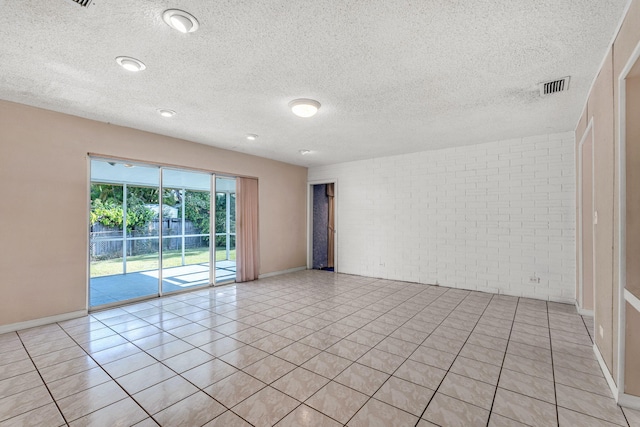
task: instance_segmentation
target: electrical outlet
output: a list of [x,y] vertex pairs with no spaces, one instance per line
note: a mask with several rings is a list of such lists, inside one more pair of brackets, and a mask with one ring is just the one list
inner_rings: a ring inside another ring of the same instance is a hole
[[600,338],[603,338],[604,333],[604,329],[603,329],[602,325],[599,325],[599,332]]
[[540,283],[540,278],[535,275],[535,272],[533,276],[530,276],[530,283],[536,283],[536,284]]
[[440,285],[438,280],[435,281],[435,286],[439,286]]

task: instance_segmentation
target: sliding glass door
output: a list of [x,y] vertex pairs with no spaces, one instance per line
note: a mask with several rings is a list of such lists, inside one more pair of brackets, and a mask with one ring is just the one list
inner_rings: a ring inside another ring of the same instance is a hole
[[189,287],[207,285],[213,282],[211,267],[210,237],[211,223],[211,186],[212,176],[209,174],[170,169],[163,169],[163,182],[162,267],[162,293],[182,290]]
[[159,244],[158,220],[159,168],[104,160],[91,160],[90,251],[90,306],[99,306],[139,298],[158,295]]

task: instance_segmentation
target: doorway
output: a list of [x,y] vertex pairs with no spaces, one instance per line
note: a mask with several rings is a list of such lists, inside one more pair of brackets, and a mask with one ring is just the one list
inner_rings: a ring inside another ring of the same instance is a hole
[[310,184],[309,191],[309,205],[310,217],[309,221],[310,225],[308,268],[329,271],[336,271],[336,186],[335,182],[320,183]]

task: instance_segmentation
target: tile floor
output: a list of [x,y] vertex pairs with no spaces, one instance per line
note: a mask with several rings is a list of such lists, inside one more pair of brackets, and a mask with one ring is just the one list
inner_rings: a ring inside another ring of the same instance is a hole
[[592,321],[577,314],[573,306],[534,300],[316,271],[306,271],[253,282],[191,292],[93,313],[89,316],[0,336],[0,426],[42,425],[47,426],[272,426],[523,426],[640,426],[640,412],[620,409],[611,397],[591,347]]

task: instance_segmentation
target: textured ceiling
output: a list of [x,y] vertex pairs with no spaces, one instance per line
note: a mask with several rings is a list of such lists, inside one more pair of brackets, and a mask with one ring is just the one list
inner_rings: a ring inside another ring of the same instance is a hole
[[[449,147],[574,129],[586,99],[587,93],[628,0],[472,0],[218,0],[214,1],[176,0],[97,0],[87,9],[66,0],[0,0],[0,99],[12,101],[307,166]],[[170,7],[186,10],[199,18],[200,30],[182,35],[162,21],[162,12]],[[318,115],[309,119],[297,118],[287,108],[288,101],[302,97],[315,99],[323,103]],[[541,98],[536,83],[571,75],[570,91]],[[114,62],[120,55],[139,58],[148,68],[140,73],[128,73]],[[174,109],[178,115],[169,119],[158,116],[156,108]],[[255,142],[244,139],[247,132],[260,135]],[[312,149],[310,155],[300,156],[299,149]]]

